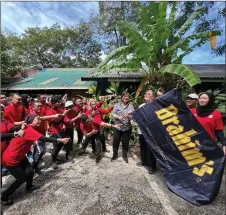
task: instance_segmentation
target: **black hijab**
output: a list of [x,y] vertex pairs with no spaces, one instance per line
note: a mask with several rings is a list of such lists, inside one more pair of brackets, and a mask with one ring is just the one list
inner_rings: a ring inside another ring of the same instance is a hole
[[197,113],[197,115],[201,117],[209,116],[214,110],[214,106],[215,98],[213,94],[211,93],[203,93],[201,94],[200,94],[199,98],[204,94],[208,95],[209,99],[209,100],[208,104],[204,106],[200,106],[198,102],[197,107],[197,109],[196,107]]

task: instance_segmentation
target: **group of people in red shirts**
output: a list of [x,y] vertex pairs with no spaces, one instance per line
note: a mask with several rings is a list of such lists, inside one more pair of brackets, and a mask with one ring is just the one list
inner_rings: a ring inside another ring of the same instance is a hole
[[[113,109],[113,105],[106,109],[101,108],[102,102],[96,103],[92,98],[87,105],[87,99],[78,97],[73,101],[63,101],[61,97],[55,95],[51,97],[51,102],[46,104],[46,95],[39,95],[38,99],[32,102],[30,97],[26,94],[21,95],[14,93],[11,97],[10,103],[6,105],[6,96],[1,93],[1,165],[9,171],[16,179],[2,194],[1,201],[4,205],[9,205],[14,202],[9,198],[22,183],[26,182],[26,191],[32,191],[39,188],[33,185],[33,179],[34,173],[40,174],[39,163],[45,153],[45,142],[53,142],[53,149],[51,154],[52,160],[52,168],[57,170],[57,157],[63,146],[65,148],[67,161],[74,162],[69,153],[73,150],[74,130],[76,128],[78,135],[78,146],[82,141],[84,135],[85,137],[80,154],[84,153],[89,142],[92,142],[93,153],[96,154],[96,163],[100,162],[101,145],[104,151],[107,151],[103,134],[100,127],[118,128],[120,125],[113,125],[102,121],[102,115],[110,113]],[[27,157],[30,152],[31,145],[33,145],[33,163],[31,165]],[[48,129],[49,137],[45,137]]]
[[[123,93],[121,101],[113,106],[111,104],[107,109],[102,108],[102,102],[97,102],[93,99],[90,99],[88,104],[86,98],[76,97],[74,101],[64,100],[61,97],[54,95],[49,103],[46,102],[46,95],[42,94],[34,101],[26,94],[21,95],[13,93],[9,104],[6,103],[6,98],[5,94],[1,94],[1,165],[9,171],[16,179],[6,190],[2,192],[1,201],[4,205],[9,205],[13,203],[10,197],[20,185],[26,182],[26,189],[29,193],[39,188],[33,185],[34,173],[40,174],[39,163],[45,153],[45,142],[53,142],[53,149],[51,153],[52,161],[52,169],[58,169],[57,158],[60,151],[64,146],[66,152],[65,155],[67,161],[74,162],[70,154],[73,149],[74,131],[77,130],[78,144],[83,143],[79,155],[84,154],[89,142],[91,142],[93,152],[96,156],[96,163],[99,163],[101,159],[100,155],[101,151],[109,152],[106,147],[103,128],[113,128],[113,153],[112,162],[118,158],[118,151],[120,140],[122,143],[122,155],[125,162],[128,163],[127,155],[128,151],[131,132],[131,114],[134,110],[129,98],[129,93]],[[226,156],[226,141],[223,131],[224,127],[221,115],[214,107],[214,95],[207,93],[203,93],[199,95],[193,94],[187,95],[186,104],[191,111],[213,140],[217,137],[222,144]],[[142,136],[142,132],[138,130],[141,154],[141,161],[137,165],[149,166],[149,174],[155,173],[156,166],[156,162],[150,147]],[[156,96],[152,90],[148,90],[143,97],[145,102],[142,106],[152,101]],[[103,115],[111,112],[115,121],[113,125],[103,121]],[[33,161],[32,166],[27,157],[29,154],[33,144]],[[161,96],[161,92],[156,95]],[[46,136],[48,130],[49,137]]]

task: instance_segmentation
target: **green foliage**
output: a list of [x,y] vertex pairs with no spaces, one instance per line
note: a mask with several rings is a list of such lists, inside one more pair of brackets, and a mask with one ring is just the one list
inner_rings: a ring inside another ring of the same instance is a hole
[[119,92],[118,91],[119,86],[120,82],[110,82],[110,84],[109,88],[106,89],[106,93],[107,92],[111,94],[115,94],[118,95]]
[[12,44],[8,38],[6,37],[8,36],[1,35],[1,83],[7,83],[7,80],[11,77],[15,76],[17,74],[21,74],[24,76],[25,74],[23,68],[24,63],[22,59],[15,51]]
[[120,32],[119,23],[121,21],[130,21],[138,23],[139,22],[137,14],[138,14],[140,7],[141,3],[139,2],[112,1],[107,1],[103,2],[99,2],[99,14],[95,17],[93,18],[92,23],[93,23],[98,35],[101,35],[104,42],[104,44],[103,48],[106,54],[110,52],[116,48],[126,45],[126,37]]
[[90,24],[82,22],[77,26],[73,26],[62,28],[60,25],[56,24],[50,27],[46,27],[42,28],[38,27],[27,28],[24,33],[20,37],[15,35],[8,38],[12,43],[16,53],[24,59],[26,59],[27,66],[37,68],[37,69],[59,67],[94,67],[100,63],[101,47],[97,41],[93,39],[93,33]]
[[[107,57],[98,67],[99,72],[113,71],[125,72],[130,71],[143,72],[144,76],[144,80],[142,84],[153,84],[157,87],[163,86],[165,89],[170,88],[167,85],[171,84],[171,89],[177,87],[183,86],[186,82],[191,87],[200,83],[200,80],[196,74],[191,69],[181,64],[183,57],[189,54],[197,47],[199,47],[209,41],[209,31],[188,34],[187,31],[190,30],[192,24],[197,17],[202,13],[204,9],[200,8],[192,12],[184,22],[179,24],[175,14],[179,3],[174,2],[171,8],[170,16],[167,18],[166,14],[170,4],[166,2],[150,2],[149,4],[141,7],[139,15],[140,24],[137,26],[132,23],[122,21],[120,25],[121,32],[126,38],[128,42],[128,45],[116,49],[111,53]],[[220,31],[211,30],[213,35],[220,35]],[[138,89],[142,89],[145,85],[141,85]],[[179,29],[174,29],[175,25]]]

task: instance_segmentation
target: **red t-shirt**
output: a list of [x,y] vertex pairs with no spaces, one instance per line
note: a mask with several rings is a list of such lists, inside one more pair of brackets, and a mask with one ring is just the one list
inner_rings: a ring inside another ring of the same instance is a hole
[[[76,116],[77,116],[79,112],[84,112],[83,108],[82,107],[74,106],[73,109]],[[79,126],[81,121],[80,118],[75,121],[75,125]]]
[[222,122],[222,117],[219,111],[215,110],[209,116],[201,117],[197,115],[196,108],[191,109],[191,111],[199,122],[204,128],[213,140],[215,140],[215,130],[222,130],[224,129],[223,120]]
[[[6,120],[2,119],[1,122],[1,134],[5,134],[8,133],[11,128],[15,126],[10,122]],[[1,141],[1,156],[7,147],[7,141]]]
[[88,123],[82,124],[84,123],[80,122],[80,128],[83,134],[91,132],[93,129],[98,130],[100,129],[101,119],[99,116],[96,116],[92,119],[94,120],[90,120]]
[[25,133],[23,137],[17,137],[11,140],[9,145],[6,149],[2,156],[2,164],[6,166],[14,166],[20,163],[25,157],[25,156],[28,152],[33,142],[37,141],[42,135],[31,126],[30,125],[26,125],[28,126],[24,129]]
[[68,123],[69,120],[75,118],[76,116],[75,112],[72,108],[71,112],[70,110],[67,115],[66,115],[64,119],[66,128],[73,128],[74,126],[74,124],[72,123]]
[[[62,121],[61,123],[56,125],[56,124],[52,122],[57,118],[53,118],[49,120],[50,124],[49,122],[49,130],[50,134],[56,134],[61,132],[62,131],[63,123]],[[51,108],[47,110],[46,116],[49,116],[57,114],[61,114],[63,113],[62,109],[55,109]]]
[[41,112],[42,116],[46,116],[47,111],[49,110],[49,106],[46,104],[42,104]]
[[4,114],[4,118],[12,123],[17,122],[19,122],[23,120],[22,118],[23,108],[21,105],[17,107],[12,105],[13,104],[9,104],[9,105],[5,107]]

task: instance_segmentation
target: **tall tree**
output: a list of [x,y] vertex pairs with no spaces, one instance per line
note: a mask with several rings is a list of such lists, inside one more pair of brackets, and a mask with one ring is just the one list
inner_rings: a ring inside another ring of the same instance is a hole
[[1,83],[7,83],[8,79],[11,77],[15,76],[16,74],[20,74],[24,76],[25,76],[24,69],[23,71],[24,62],[20,56],[16,53],[14,48],[12,44],[6,35],[1,35]]
[[133,2],[119,1],[117,2],[113,1],[107,2],[99,2],[99,14],[92,20],[96,25],[97,30],[97,34],[103,38],[104,42],[104,47],[103,47],[105,52],[108,53],[116,48],[120,47],[126,44],[126,37],[120,32],[119,23],[121,21],[131,21],[138,22],[137,16],[141,3],[139,2]]
[[60,25],[56,24],[50,27],[39,28],[39,27],[30,28],[26,29],[22,36],[18,37],[14,36],[10,38],[14,46],[17,53],[26,59],[27,66],[36,68],[40,69],[44,68],[63,67],[94,67],[100,62],[101,46],[97,41],[93,39],[93,35],[91,30],[89,28],[90,26],[86,23],[82,23],[77,26],[62,28]]
[[[147,5],[142,6],[139,15],[140,22],[138,26],[133,25],[133,23],[123,22],[120,23],[121,32],[125,35],[128,41],[128,45],[116,49],[108,55],[104,61],[98,67],[99,72],[105,72],[113,70],[126,72],[131,71],[142,71],[144,75],[144,79],[138,89],[136,96],[138,96],[144,86],[149,83],[162,86],[163,84],[169,89],[177,86],[181,79],[178,80],[178,76],[182,78],[191,86],[198,84],[200,80],[191,69],[181,64],[184,57],[192,52],[197,47],[199,47],[209,41],[209,35],[210,31],[195,33],[190,29],[196,17],[201,14],[204,8],[199,8],[193,12],[177,31],[173,28],[177,22],[176,13],[178,6],[177,2],[172,2],[169,17],[167,15],[168,8],[169,4],[166,2],[151,2]],[[220,35],[220,31],[211,31],[211,34],[215,36]],[[178,49],[183,52],[179,54]]]

